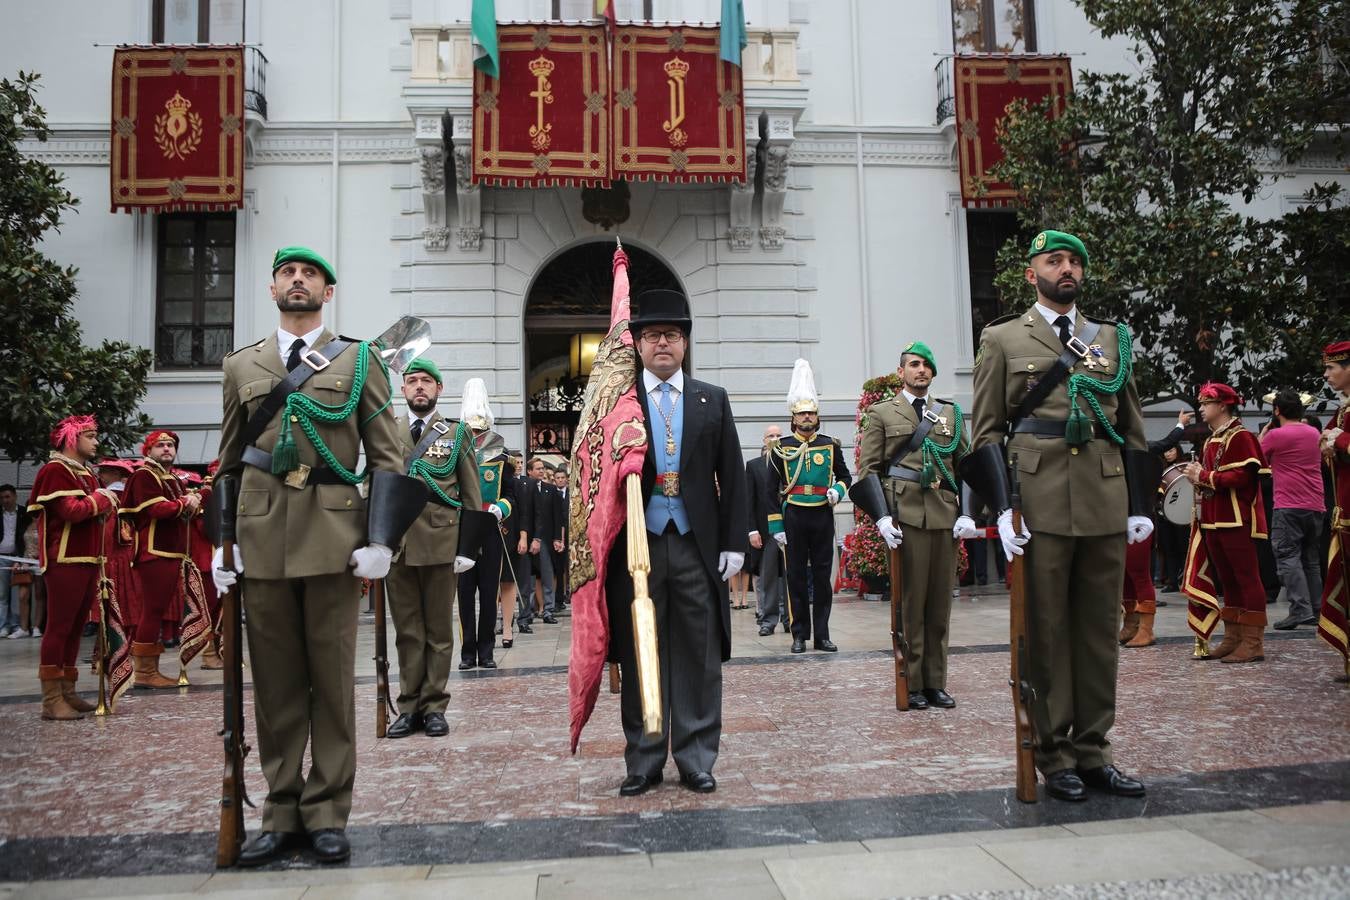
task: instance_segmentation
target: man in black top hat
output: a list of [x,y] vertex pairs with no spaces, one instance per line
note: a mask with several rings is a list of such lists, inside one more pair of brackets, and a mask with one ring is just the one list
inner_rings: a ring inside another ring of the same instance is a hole
[[747,496],[743,458],[727,393],[720,387],[686,377],[682,369],[692,324],[686,297],[677,291],[657,290],[639,295],[631,325],[642,367],[637,383],[649,439],[642,479],[651,567],[649,586],[654,605],[660,660],[664,734],[654,738],[644,737],[630,607],[634,591],[627,565],[626,535],[619,535],[611,555],[606,587],[611,636],[610,658],[619,660],[622,670],[621,717],[626,740],[625,758],[627,774],[619,793],[633,797],[660,783],[669,747],[685,787],[702,794],[716,789],[712,770],[718,754],[721,726],[722,662],[730,657],[730,614],[727,582],[741,570],[747,545]]

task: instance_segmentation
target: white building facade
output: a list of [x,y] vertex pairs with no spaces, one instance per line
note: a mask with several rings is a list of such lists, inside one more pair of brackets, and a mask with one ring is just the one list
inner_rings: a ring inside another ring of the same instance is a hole
[[[763,425],[787,422],[784,394],[795,358],[811,360],[822,399],[823,430],[852,445],[854,408],[864,379],[893,370],[904,342],[924,339],[938,355],[937,391],[969,406],[976,328],[991,315],[992,252],[1011,227],[1011,213],[963,208],[956,162],[954,123],[942,64],[973,29],[988,23],[985,47],[1070,55],[1074,69],[1117,70],[1131,63],[1122,44],[1103,41],[1069,0],[744,0],[750,40],[744,67],[747,154],[754,153],[755,179],[749,187],[633,183],[624,222],[608,230],[587,218],[581,190],[474,187],[467,178],[472,96],[468,0],[49,0],[11,8],[0,48],[8,72],[39,71],[52,138],[25,148],[60,169],[82,206],[45,248],[56,260],[80,267],[78,311],[87,343],[116,338],[156,349],[157,363],[143,408],[158,424],[183,434],[182,462],[203,463],[215,456],[220,412],[220,353],[265,337],[277,322],[267,289],[271,256],[280,245],[310,245],[334,262],[340,282],[325,319],[334,331],[366,338],[406,313],[430,320],[436,341],[430,354],[447,376],[443,411],[454,416],[464,380],[484,377],[508,447],[530,449],[540,438],[577,371],[568,351],[573,336],[602,330],[614,234],[634,251],[633,291],[665,278],[688,293],[694,315],[691,371],[730,390],[747,454],[757,448]],[[112,214],[109,210],[109,82],[113,45],[192,42],[249,44],[250,68],[245,204],[237,213],[191,215]],[[1251,204],[1257,216],[1289,211],[1313,181],[1345,176],[1334,160],[1313,156]],[[715,23],[720,0],[618,0],[620,19]],[[496,0],[499,21],[543,21],[584,17],[590,0]]]

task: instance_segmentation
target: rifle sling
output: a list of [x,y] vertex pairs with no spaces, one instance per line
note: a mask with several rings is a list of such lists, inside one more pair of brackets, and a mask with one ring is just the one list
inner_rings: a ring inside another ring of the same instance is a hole
[[[1018,408],[1012,421],[1014,426],[1036,410],[1054,388],[1058,386],[1069,373],[1073,365],[1083,357],[1071,347],[1066,346],[1050,370],[1030,391]],[[1081,344],[1086,345],[1095,338],[1100,329],[1100,324],[1085,318],[1083,326],[1074,337]]]
[[933,400],[931,406],[928,406],[924,415],[920,417],[919,425],[912,434],[909,441],[892,457],[887,466],[887,473],[889,477],[904,477],[895,475],[895,469],[900,468],[899,464],[902,459],[920,448],[923,442],[940,417],[945,408],[946,404],[939,400]]
[[[249,419],[242,432],[242,445],[246,447],[254,445],[271,421],[284,406],[288,397],[302,386],[312,375],[332,362],[355,342],[340,337],[336,337],[321,348],[308,350],[302,357],[302,363],[289,373],[265,398]],[[308,361],[311,356],[317,356],[325,360],[325,366],[317,368]]]

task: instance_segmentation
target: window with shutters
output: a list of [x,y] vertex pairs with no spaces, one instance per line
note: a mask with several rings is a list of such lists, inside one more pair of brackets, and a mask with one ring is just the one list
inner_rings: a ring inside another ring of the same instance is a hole
[[168,214],[159,216],[157,225],[155,354],[157,369],[219,368],[224,357],[233,347],[235,248],[236,223],[234,213]]

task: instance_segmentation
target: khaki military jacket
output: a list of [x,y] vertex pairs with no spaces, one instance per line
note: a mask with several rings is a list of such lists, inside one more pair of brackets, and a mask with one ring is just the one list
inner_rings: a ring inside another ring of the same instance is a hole
[[[1050,370],[1063,350],[1057,333],[1034,306],[1020,315],[996,320],[984,329],[974,369],[973,449],[1006,441],[1009,464],[1016,455],[1024,517],[1032,533],[1041,532],[1066,536],[1098,536],[1125,532],[1128,515],[1128,501],[1121,445],[1096,435],[1085,447],[1069,447],[1062,436],[1008,435],[1012,417],[1033,386]],[[1146,450],[1139,400],[1131,377],[1117,394],[1095,395],[1104,414],[1131,449]],[[1095,365],[1090,367],[1080,360],[1070,371],[1108,383],[1120,369],[1117,325],[1104,322],[1091,345],[1101,352],[1089,354]],[[1063,422],[1070,413],[1067,376],[1052,390],[1032,417]],[[1092,422],[1097,423],[1083,391],[1077,403]],[[1076,310],[1073,330],[1077,334],[1086,318]]]
[[[405,535],[403,551],[399,561],[404,565],[421,566],[453,563],[457,549],[460,511],[444,505],[434,493],[422,513]],[[428,420],[427,428],[441,421],[448,427],[448,431],[431,444],[424,455],[428,462],[439,465],[444,463],[455,449],[460,449],[454,472],[434,480],[442,491],[468,508],[478,510],[482,507],[477,460],[473,449],[472,432],[466,428],[467,444],[461,448],[454,447],[459,421],[443,418],[439,412],[434,412]],[[411,439],[408,416],[397,416],[396,425],[400,438],[400,451],[406,468],[412,464],[415,447]]]
[[[925,489],[918,483],[887,477],[890,461],[910,440],[920,423],[913,407],[902,393],[893,398],[874,405],[868,409],[868,421],[861,441],[859,478],[875,473],[882,481],[892,515],[901,525],[929,529],[951,530],[960,511],[958,497],[944,479],[938,489]],[[940,446],[949,443],[957,428],[956,409],[949,401],[943,400],[942,425],[935,424],[928,434]],[[957,477],[957,467],[970,448],[969,436],[963,422],[961,438],[954,453],[940,457],[953,477]],[[919,473],[923,467],[923,455],[920,447],[900,459],[900,465]]]
[[[224,361],[223,414],[219,474],[240,476],[236,539],[242,551],[246,577],[265,579],[300,578],[346,571],[352,551],[367,544],[366,504],[357,487],[345,484],[308,485],[299,489],[287,486],[282,477],[242,463],[242,433],[248,418],[275,386],[287,376],[274,333],[258,343],[230,354]],[[367,378],[354,416],[333,424],[315,422],[318,433],[340,464],[356,472],[359,452],[363,446],[368,469],[404,473],[393,411],[389,408],[390,386],[375,352],[369,352]],[[359,347],[354,345],[303,384],[300,392],[325,404],[342,406],[350,395]],[[315,468],[324,463],[297,422],[294,432],[300,463]],[[270,453],[279,439],[282,411],[274,417],[256,443],[259,448]],[[335,338],[326,328],[313,347],[319,349]]]

